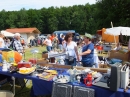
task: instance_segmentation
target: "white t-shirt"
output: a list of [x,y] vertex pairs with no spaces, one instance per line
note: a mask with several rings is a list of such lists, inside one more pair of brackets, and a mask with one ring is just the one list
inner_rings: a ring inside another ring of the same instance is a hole
[[4,48],[5,46],[4,40],[0,37],[0,41],[2,44],[0,48]]
[[78,45],[76,43],[72,41],[68,46],[65,42],[63,46],[63,47],[66,51],[67,56],[66,54],[66,59],[68,59],[68,54],[70,56],[74,56],[72,57],[76,58],[76,53],[74,47]]
[[51,40],[50,39],[46,39],[45,42],[47,46],[52,46]]

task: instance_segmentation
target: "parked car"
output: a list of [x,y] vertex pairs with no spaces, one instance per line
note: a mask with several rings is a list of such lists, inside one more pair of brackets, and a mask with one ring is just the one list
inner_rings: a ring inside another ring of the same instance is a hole
[[54,35],[55,33],[58,37],[59,38],[62,36],[60,35],[65,35],[70,32],[73,33],[73,40],[77,42],[78,41],[80,40],[80,36],[79,33],[76,33],[75,30],[66,30],[68,31],[64,30],[66,31],[54,31]]

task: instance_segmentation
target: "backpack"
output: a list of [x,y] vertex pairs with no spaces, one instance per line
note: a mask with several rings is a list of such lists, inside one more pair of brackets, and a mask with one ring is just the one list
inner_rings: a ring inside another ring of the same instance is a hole
[[9,47],[10,49],[15,50],[15,48],[13,46],[15,40],[12,40],[12,41]]

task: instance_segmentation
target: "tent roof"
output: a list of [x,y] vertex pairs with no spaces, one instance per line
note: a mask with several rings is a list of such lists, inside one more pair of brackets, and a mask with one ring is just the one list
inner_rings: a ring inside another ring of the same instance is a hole
[[13,37],[15,35],[12,33],[8,32],[4,30],[3,30],[0,32],[4,34],[4,36],[9,37]]
[[41,32],[36,28],[12,28],[10,29],[6,29],[7,32],[16,33],[21,33],[19,34],[26,33],[33,33],[40,34]]

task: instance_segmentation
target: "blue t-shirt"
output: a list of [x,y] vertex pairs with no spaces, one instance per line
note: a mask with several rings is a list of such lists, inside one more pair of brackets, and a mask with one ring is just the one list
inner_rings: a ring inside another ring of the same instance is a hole
[[2,60],[2,55],[0,53],[0,63],[2,63],[3,59]]
[[90,44],[83,46],[82,51],[83,52],[87,51],[88,49],[91,50],[91,53],[86,55],[83,55],[82,58],[82,62],[86,64],[86,65],[90,64],[88,65],[93,65],[94,63],[94,45],[95,44],[91,43]]
[[63,40],[62,38],[59,38],[59,44],[62,44]]

